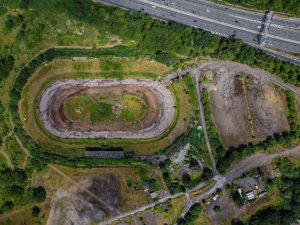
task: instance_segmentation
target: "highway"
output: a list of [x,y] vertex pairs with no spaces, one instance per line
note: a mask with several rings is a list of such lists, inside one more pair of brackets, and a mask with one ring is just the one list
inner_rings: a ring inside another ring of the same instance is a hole
[[[97,0],[99,1],[108,4],[131,10],[143,12],[152,16],[163,20],[176,22],[196,28],[202,29],[226,38],[234,38],[241,39],[250,44],[263,46],[281,50],[285,52],[300,53],[300,20],[296,19],[285,19],[276,17],[272,14],[268,22],[265,14],[250,12],[200,0],[121,0]],[[263,40],[260,44],[258,36],[263,32]]]

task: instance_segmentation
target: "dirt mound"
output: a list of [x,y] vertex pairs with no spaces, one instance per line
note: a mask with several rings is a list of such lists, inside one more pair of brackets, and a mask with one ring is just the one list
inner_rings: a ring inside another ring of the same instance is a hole
[[209,91],[212,104],[213,117],[220,134],[222,143],[226,147],[238,147],[243,144],[246,144],[250,142],[254,144],[264,140],[275,133],[280,134],[285,131],[289,130],[287,118],[286,100],[283,94],[271,84],[269,80],[265,79],[258,72],[248,68],[242,67],[240,69],[238,64],[223,63],[219,65],[211,65],[206,67],[204,73],[208,71],[212,71],[214,75],[214,80],[205,85]]

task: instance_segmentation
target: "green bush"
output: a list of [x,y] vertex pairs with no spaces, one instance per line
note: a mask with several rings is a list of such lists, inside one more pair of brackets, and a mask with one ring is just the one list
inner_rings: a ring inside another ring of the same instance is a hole
[[46,189],[45,191],[44,187],[40,186],[39,187],[33,188],[33,199],[38,202],[44,202],[46,198]]
[[38,217],[40,213],[40,208],[36,206],[35,205],[32,209],[32,216],[34,217]]
[[8,77],[8,76],[14,65],[14,57],[10,55],[8,56],[0,56],[0,82]]
[[12,210],[14,207],[14,203],[11,201],[8,201],[4,202],[5,203],[1,206],[0,210],[0,214],[4,214],[2,213]]
[[194,223],[199,216],[203,209],[201,204],[199,203],[195,203],[190,209],[187,213],[184,218],[180,218],[177,222],[178,225],[197,225]]

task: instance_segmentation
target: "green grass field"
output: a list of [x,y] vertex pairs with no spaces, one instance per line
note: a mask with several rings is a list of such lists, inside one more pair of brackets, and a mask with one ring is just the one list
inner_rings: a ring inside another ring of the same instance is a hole
[[66,116],[70,119],[75,121],[79,121],[86,122],[90,121],[91,117],[91,110],[93,105],[93,101],[92,100],[89,96],[85,95],[82,95],[78,96],[73,96],[66,100],[66,101],[64,104],[64,109],[63,109]]
[[85,94],[73,96],[66,100],[64,107],[64,113],[69,119],[73,121],[88,122],[94,124],[104,121],[117,121],[121,122],[132,123],[136,122],[141,119],[146,115],[147,111],[147,106],[143,99],[136,96],[131,95],[117,96],[99,96],[98,101],[93,100],[91,97]]
[[93,123],[97,123],[103,121],[108,121],[115,120],[117,119],[117,115],[113,113],[113,105],[109,103],[104,102],[101,102],[97,103],[92,106],[91,115],[91,122]]
[[0,170],[8,167],[7,166],[6,160],[2,154],[0,154]]
[[127,122],[132,122],[143,118],[145,115],[147,111],[147,106],[145,102],[140,98],[136,96],[128,95],[127,96],[123,96],[122,100],[122,104],[124,107],[121,114],[122,120],[123,120]]

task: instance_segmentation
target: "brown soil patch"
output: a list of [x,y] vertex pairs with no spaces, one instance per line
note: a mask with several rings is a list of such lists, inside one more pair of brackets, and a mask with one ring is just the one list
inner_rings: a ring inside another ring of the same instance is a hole
[[208,84],[212,106],[213,117],[220,134],[222,143],[226,148],[233,147],[238,147],[243,144],[246,144],[250,142],[257,143],[276,133],[280,134],[284,131],[288,131],[289,127],[287,117],[286,101],[284,95],[273,87],[269,82],[262,80],[245,73],[243,74],[234,73],[230,71],[223,71],[219,70],[215,71],[216,79],[216,84]]
[[[52,119],[55,125],[60,128],[76,131],[91,131],[89,130],[98,131],[135,131],[147,128],[156,123],[159,118],[160,110],[160,102],[158,98],[154,92],[148,88],[140,86],[140,87],[128,85],[127,86],[119,87],[114,86],[108,87],[100,87],[102,88],[94,87],[80,87],[68,88],[61,91],[54,97],[51,106],[51,113]],[[143,99],[147,105],[149,109],[143,119],[135,123],[121,123],[117,121],[103,121],[96,124],[92,124],[87,122],[79,121],[72,121],[67,118],[63,110],[64,102],[70,97],[77,94],[82,94],[84,93],[94,98],[103,95],[119,96],[126,95],[135,95]]]

